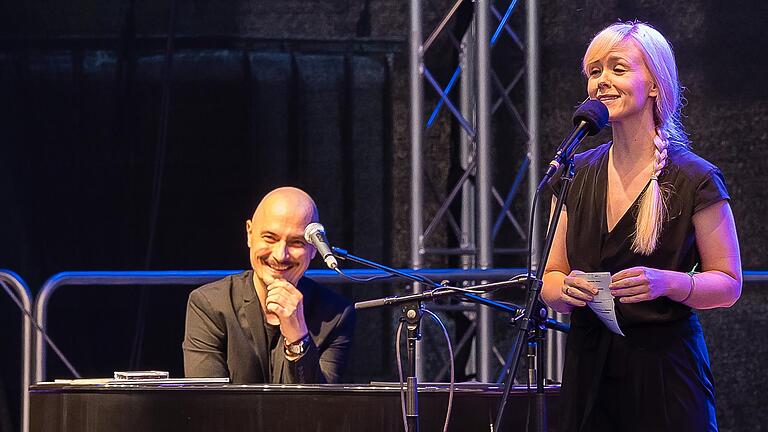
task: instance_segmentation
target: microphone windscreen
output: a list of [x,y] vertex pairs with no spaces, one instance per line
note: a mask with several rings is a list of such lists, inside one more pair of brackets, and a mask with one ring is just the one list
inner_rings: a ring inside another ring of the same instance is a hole
[[304,236],[305,240],[312,243],[311,236],[319,232],[324,234],[325,232],[323,225],[315,222],[309,224],[305,227]]
[[601,101],[594,99],[589,99],[580,105],[575,112],[573,116],[573,122],[574,126],[578,126],[581,121],[584,121],[587,125],[589,131],[587,135],[595,135],[607,124],[609,115],[608,109]]

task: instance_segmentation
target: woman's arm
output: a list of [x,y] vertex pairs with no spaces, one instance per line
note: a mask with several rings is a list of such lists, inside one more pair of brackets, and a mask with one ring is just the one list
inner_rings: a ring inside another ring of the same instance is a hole
[[[566,238],[568,217],[564,207],[560,215],[551,250],[545,267],[541,297],[544,302],[555,311],[562,313],[569,313],[576,307],[586,306],[585,302],[593,299],[592,294],[596,294],[596,288],[584,280],[572,277],[572,273],[581,273],[577,271],[571,271],[567,256]],[[550,220],[555,207],[556,202],[553,197],[551,209]],[[563,289],[567,289],[567,294]]]
[[612,292],[624,303],[633,303],[645,301],[664,296],[697,309],[707,309],[732,306],[741,295],[742,276],[738,240],[732,213],[728,201],[724,200],[696,212],[693,217],[696,243],[701,257],[701,273],[690,275],[686,273],[638,267],[623,270],[613,275]]
[[722,200],[695,213],[693,219],[697,247],[701,258],[701,272],[691,276],[686,275],[689,279],[689,284],[683,289],[673,290],[666,295],[673,300],[680,301],[686,299],[683,303],[697,309],[707,309],[732,306],[740,297],[742,284],[742,273],[738,240],[734,219],[728,201]]

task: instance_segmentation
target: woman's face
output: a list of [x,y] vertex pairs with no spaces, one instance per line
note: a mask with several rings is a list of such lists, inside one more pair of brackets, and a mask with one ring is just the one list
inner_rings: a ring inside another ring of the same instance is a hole
[[608,52],[602,57],[588,64],[586,70],[588,77],[587,90],[590,98],[597,99],[604,103],[609,111],[609,119],[612,123],[625,121],[639,115],[650,114],[652,119],[654,100],[658,93],[655,85],[645,65],[642,53],[633,43],[629,42],[617,46]]

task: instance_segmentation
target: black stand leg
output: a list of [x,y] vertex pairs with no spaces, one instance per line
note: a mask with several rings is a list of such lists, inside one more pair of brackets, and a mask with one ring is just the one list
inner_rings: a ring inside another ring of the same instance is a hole
[[536,364],[533,377],[536,384],[536,390],[534,398],[535,426],[535,430],[540,431],[548,431],[547,418],[547,412],[544,376],[544,365],[545,355],[544,351],[546,331],[541,326],[537,326],[533,345],[533,349]]
[[[547,230],[544,248],[541,254],[535,278],[529,280],[526,304],[522,317],[517,324],[516,333],[512,346],[510,360],[507,364],[506,381],[495,424],[495,431],[502,432],[504,425],[504,417],[522,352],[523,344],[532,339],[538,347],[544,347],[544,331],[542,327],[546,319],[546,307],[540,302],[540,294],[543,283],[544,268],[551,249],[563,204],[568,194],[574,174],[573,167],[573,158],[569,158],[564,166],[562,178],[562,185],[551,221]],[[536,392],[534,396],[535,405],[536,431],[541,432],[546,432],[546,402],[544,390],[543,363],[543,357],[539,348],[538,356],[538,370],[536,374]]]
[[416,348],[417,342],[421,339],[420,328],[420,323],[423,313],[422,304],[419,302],[406,304],[402,309],[403,315],[400,319],[404,321],[407,328],[407,347],[408,375],[406,379],[406,416],[408,432],[419,432],[418,407],[418,392],[416,370]]

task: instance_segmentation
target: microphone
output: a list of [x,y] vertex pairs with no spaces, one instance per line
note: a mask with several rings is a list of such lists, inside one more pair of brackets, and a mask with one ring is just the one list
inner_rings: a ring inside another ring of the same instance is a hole
[[609,115],[608,109],[601,101],[594,99],[588,99],[578,107],[573,116],[573,123],[575,127],[564,141],[560,145],[555,156],[551,162],[543,179],[538,188],[540,188],[558,174],[561,169],[562,164],[571,158],[583,140],[587,135],[591,136],[596,134],[607,124]]
[[326,238],[325,231],[323,225],[317,222],[313,222],[306,226],[304,233],[304,237],[308,242],[312,243],[320,254],[322,258],[330,269],[336,269],[338,263]]

